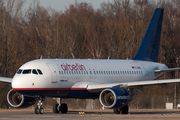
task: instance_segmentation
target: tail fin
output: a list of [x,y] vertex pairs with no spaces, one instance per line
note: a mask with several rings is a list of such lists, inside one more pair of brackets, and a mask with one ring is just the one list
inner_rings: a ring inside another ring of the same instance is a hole
[[140,47],[137,54],[136,55],[132,60],[137,60],[148,61],[157,62],[158,60],[159,46],[160,42],[161,32],[163,16],[164,9],[162,8],[156,8],[156,9],[154,13],[150,23],[144,37]]

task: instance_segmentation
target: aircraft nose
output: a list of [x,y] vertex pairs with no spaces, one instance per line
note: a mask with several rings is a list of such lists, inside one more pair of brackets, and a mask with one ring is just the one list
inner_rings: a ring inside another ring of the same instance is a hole
[[19,84],[18,79],[19,78],[15,76],[14,78],[13,76],[12,84],[11,85],[13,89],[18,88]]

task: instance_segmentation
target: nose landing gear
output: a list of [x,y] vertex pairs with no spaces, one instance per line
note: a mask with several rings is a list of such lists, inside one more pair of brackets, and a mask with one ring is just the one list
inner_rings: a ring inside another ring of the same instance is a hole
[[44,112],[44,110],[42,106],[42,102],[46,99],[44,98],[37,98],[38,103],[37,101],[37,107],[35,109],[35,114],[43,114]]

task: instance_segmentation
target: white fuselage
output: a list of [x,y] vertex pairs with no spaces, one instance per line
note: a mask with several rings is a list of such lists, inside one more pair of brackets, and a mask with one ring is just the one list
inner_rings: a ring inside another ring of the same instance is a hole
[[[12,88],[17,91],[28,91],[34,90],[36,94],[40,94],[36,91],[40,91],[47,90],[44,92],[49,92],[48,96],[50,97],[50,91],[56,90],[57,95],[51,95],[54,96],[66,96],[70,92],[65,92],[61,94],[61,90],[86,90],[87,85],[91,83],[94,84],[102,83],[100,84],[115,83],[119,83],[140,81],[151,80],[156,79],[163,74],[155,74],[153,70],[162,69],[167,69],[167,66],[163,64],[151,62],[131,60],[87,60],[75,59],[71,60],[65,59],[40,59],[38,60],[31,61],[27,63],[20,67],[21,73],[15,75],[12,82]],[[26,70],[31,70],[31,73],[22,73]],[[41,70],[43,74],[39,74],[37,70]],[[37,71],[38,74],[34,74],[32,71]],[[32,92],[26,93],[28,94]]]

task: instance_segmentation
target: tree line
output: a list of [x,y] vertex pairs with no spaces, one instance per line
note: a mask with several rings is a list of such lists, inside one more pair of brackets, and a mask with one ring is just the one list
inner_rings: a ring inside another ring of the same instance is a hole
[[[91,4],[84,2],[79,3],[76,1],[68,6],[64,11],[58,11],[50,7],[41,6],[40,2],[36,0],[33,1],[25,11],[24,7],[27,1],[23,0],[0,0],[0,76],[9,77],[13,77],[19,67],[26,62],[36,59],[39,59],[41,55],[45,58],[76,59],[107,59],[108,57],[111,59],[130,59],[134,57],[137,52],[155,9],[155,8],[160,7],[164,8],[164,14],[158,62],[165,64],[170,68],[179,67],[180,41],[180,4],[179,0],[168,0],[164,1],[160,0],[115,0],[111,3],[107,2],[102,3],[99,9],[94,9]],[[146,91],[145,92],[139,92],[135,97],[131,104],[135,106],[136,102],[145,103],[140,106],[143,108],[148,108],[149,104],[148,100],[152,96],[160,96],[173,98],[174,92],[174,84],[170,84],[170,89],[165,89],[157,86],[145,87]],[[6,92],[10,89],[10,85],[2,82],[0,84],[0,108],[4,108],[8,106],[6,99]],[[172,72],[165,75],[164,78],[179,78],[178,72]],[[164,103],[159,107],[163,107]]]

